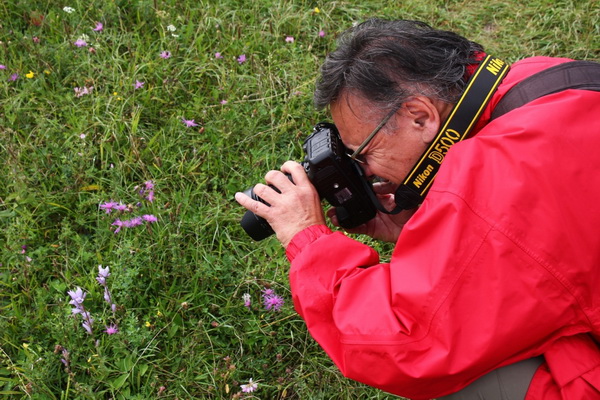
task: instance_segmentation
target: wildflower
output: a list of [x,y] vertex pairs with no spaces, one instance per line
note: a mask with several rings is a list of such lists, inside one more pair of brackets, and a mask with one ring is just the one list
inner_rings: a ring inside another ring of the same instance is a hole
[[7,68],[5,65],[0,64],[0,70],[3,70]]
[[10,76],[9,81],[15,81],[19,78],[19,74],[17,73],[15,73]]
[[76,46],[79,47],[83,47],[87,46],[87,42],[84,39],[80,38],[74,42],[75,47]]
[[91,93],[93,89],[93,86],[89,87],[90,88],[83,86],[85,87],[76,87],[74,88],[75,96],[77,97],[81,97],[83,96]]
[[314,8],[314,13],[318,13],[317,14],[321,12],[319,8],[317,7]]
[[82,316],[83,321],[82,325],[88,334],[92,334],[92,330],[93,320],[90,313],[86,311],[83,305],[84,299],[85,301],[86,294],[79,286],[73,291],[67,291],[72,300],[68,303],[74,306],[72,310],[72,314],[78,314]]
[[164,51],[160,53],[160,57],[164,59],[168,59],[171,58],[171,53],[168,51]]
[[182,118],[182,122],[188,127],[195,127],[199,125],[192,119],[193,120],[187,120],[184,118]]
[[110,270],[108,266],[106,268],[102,268],[102,265],[98,265],[98,267],[99,273],[97,278],[96,279],[99,283],[100,285],[105,286],[106,284],[106,280],[110,275]]
[[225,105],[229,102],[226,100],[221,100],[220,103],[221,105]]
[[263,297],[263,304],[266,310],[279,311],[284,304],[284,299],[276,294],[272,289],[264,289],[262,297]]
[[122,227],[123,227],[123,222],[121,220],[117,219],[110,225],[117,226],[117,228],[114,233],[116,234],[120,232]]
[[248,384],[244,384],[240,385],[242,392],[246,393],[250,393],[255,391],[256,390],[258,386],[257,383],[253,382],[253,380],[254,379],[250,378]]
[[237,59],[237,60],[239,64],[244,64],[242,63],[246,62],[246,56],[247,55],[244,54],[240,55]]
[[74,12],[75,10],[75,9],[71,7],[65,6],[63,9],[63,11],[69,14]]
[[145,221],[150,223],[154,223],[157,222],[157,218],[156,216],[147,214],[148,215],[143,215],[142,218]]
[[216,52],[215,54],[215,58],[218,59],[222,59],[223,57],[221,53],[220,52]]
[[244,306],[248,308],[250,308],[251,302],[251,297],[249,293],[244,293],[242,296],[242,298],[244,302]]
[[93,31],[98,32],[102,32],[103,30],[103,23],[99,22],[96,22],[96,25],[94,29],[93,30]]
[[86,138],[86,135],[83,133],[82,132],[79,136],[81,140],[82,138],[82,140]]
[[167,30],[171,32],[175,32],[176,31],[176,27],[173,25],[168,25],[166,28]]
[[137,79],[134,85],[134,89],[136,90],[142,88],[144,86],[145,82],[142,82],[138,80]]
[[35,36],[32,39],[33,42],[37,44],[41,42],[40,41],[39,37]]
[[75,291],[68,291],[68,293],[72,300],[68,303],[74,305],[75,305],[76,308],[83,303],[84,299],[85,301],[86,293],[79,287],[77,287]]
[[321,37],[325,37],[326,33],[324,32],[326,31],[320,30],[318,34],[320,38]]
[[25,74],[26,78],[31,79],[33,78],[35,74],[30,70],[28,74],[27,72],[26,76]]
[[107,330],[103,331],[109,335],[112,335],[117,333],[118,331],[118,326],[115,324],[111,324],[107,326],[106,325],[106,329]]
[[294,38],[293,36],[287,36],[285,39],[286,42],[289,43],[293,43],[295,39]]

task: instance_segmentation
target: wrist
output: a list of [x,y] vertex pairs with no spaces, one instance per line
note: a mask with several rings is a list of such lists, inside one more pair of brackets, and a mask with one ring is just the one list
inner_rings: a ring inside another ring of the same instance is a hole
[[286,256],[290,262],[298,255],[303,248],[318,239],[319,237],[333,233],[325,224],[315,224],[308,227],[295,234],[284,248],[286,249]]

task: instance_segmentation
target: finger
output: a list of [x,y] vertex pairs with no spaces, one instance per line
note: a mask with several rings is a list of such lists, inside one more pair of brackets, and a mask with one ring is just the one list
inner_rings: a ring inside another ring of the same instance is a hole
[[285,173],[291,174],[292,177],[295,184],[301,186],[311,183],[309,179],[303,166],[297,162],[293,161],[287,161],[282,165],[281,170]]
[[258,201],[254,200],[247,195],[241,192],[237,192],[234,197],[237,202],[244,207],[250,211],[262,217],[267,213],[270,207]]
[[280,171],[270,170],[265,176],[265,181],[269,184],[274,186],[281,192],[288,188],[294,184],[285,174]]

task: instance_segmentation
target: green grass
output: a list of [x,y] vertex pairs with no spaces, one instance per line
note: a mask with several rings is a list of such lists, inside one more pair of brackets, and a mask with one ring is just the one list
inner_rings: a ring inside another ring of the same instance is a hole
[[[380,0],[364,2],[262,1],[103,0],[60,2],[52,0],[14,0],[0,4],[0,75],[0,377],[0,395],[17,398],[52,399],[238,398],[241,386],[251,378],[258,383],[255,399],[381,399],[394,397],[344,378],[313,340],[292,307],[287,278],[287,265],[282,249],[273,238],[256,244],[247,238],[237,223],[244,211],[233,200],[233,194],[258,182],[269,169],[277,168],[287,159],[302,159],[301,142],[315,123],[328,117],[312,109],[311,94],[319,65],[334,46],[336,33],[369,16],[414,18],[467,35],[501,58],[513,61],[533,54],[598,60],[600,46],[599,9],[594,1],[499,1]],[[98,206],[109,199],[133,205],[133,215],[153,214],[159,222],[114,233],[114,214],[106,215]],[[87,335],[78,316],[72,316],[67,291],[80,287],[88,293],[84,304],[95,320],[93,334]],[[261,304],[261,291],[269,286],[287,301],[280,312],[266,311]],[[113,314],[96,279],[99,263],[112,269],[107,283],[118,309]],[[139,208],[136,187],[149,180],[155,184],[155,200]],[[102,332],[109,323],[117,323],[120,332],[112,336]],[[74,87],[93,87],[92,94],[76,97]],[[78,48],[73,43],[85,33],[89,46]],[[251,294],[252,307],[244,307],[242,294]],[[181,119],[194,119],[198,127],[186,127]],[[61,361],[63,348],[69,352],[68,367]],[[103,32],[93,32],[97,20],[104,24]],[[170,59],[159,58],[161,51],[171,51]],[[240,65],[236,59],[244,53],[248,60]],[[145,82],[142,88],[134,90],[135,80]]]

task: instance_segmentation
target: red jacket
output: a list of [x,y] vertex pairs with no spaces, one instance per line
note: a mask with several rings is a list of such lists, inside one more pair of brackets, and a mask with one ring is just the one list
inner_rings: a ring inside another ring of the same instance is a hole
[[488,105],[471,138],[452,146],[425,201],[403,229],[389,263],[382,263],[374,249],[324,226],[313,226],[297,234],[286,250],[291,263],[290,282],[295,306],[311,333],[345,376],[392,393],[419,400],[451,394],[494,369],[542,354],[546,360],[535,374],[526,399],[600,399],[600,92],[569,90],[540,98],[493,121],[488,121],[494,106],[510,87],[529,75],[568,60],[537,57],[515,63]]

